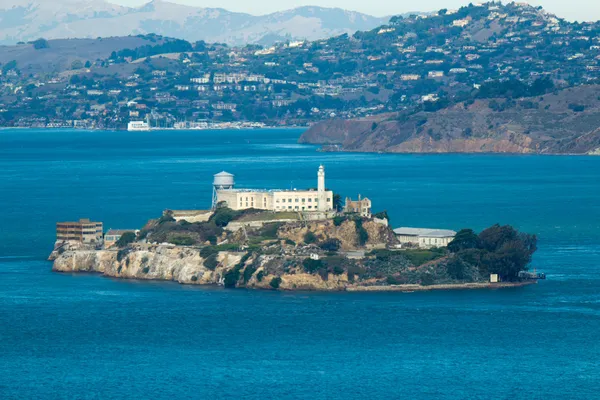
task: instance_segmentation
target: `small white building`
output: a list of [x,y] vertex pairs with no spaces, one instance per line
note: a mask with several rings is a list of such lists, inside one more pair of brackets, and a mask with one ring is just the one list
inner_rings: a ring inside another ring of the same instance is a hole
[[401,227],[394,230],[394,232],[402,246],[416,246],[420,248],[447,247],[449,243],[453,240],[456,235],[456,232],[451,230],[438,229],[418,228]]

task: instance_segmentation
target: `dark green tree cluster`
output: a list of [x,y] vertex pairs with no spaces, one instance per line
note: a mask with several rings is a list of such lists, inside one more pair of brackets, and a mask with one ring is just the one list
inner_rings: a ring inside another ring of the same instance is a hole
[[136,234],[133,232],[125,232],[119,239],[116,243],[117,247],[122,248],[126,247],[130,244],[136,241]]
[[454,255],[447,265],[448,273],[455,280],[473,280],[477,273],[482,280],[489,274],[497,274],[505,281],[514,281],[518,279],[518,273],[527,269],[537,248],[537,236],[519,232],[511,226],[501,226],[497,224],[484,230],[478,236],[473,230],[467,229],[461,230],[447,247]]

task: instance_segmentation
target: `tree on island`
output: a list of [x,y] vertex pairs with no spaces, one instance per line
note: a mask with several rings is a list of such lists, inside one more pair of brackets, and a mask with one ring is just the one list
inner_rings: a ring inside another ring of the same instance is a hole
[[509,281],[517,280],[519,272],[527,269],[537,248],[537,236],[519,232],[511,226],[501,226],[497,224],[476,235],[472,230],[461,230],[452,242],[448,245],[448,249],[454,254],[447,267],[449,275],[455,279],[467,279],[475,267],[481,275],[492,274],[498,274],[502,280]]
[[136,234],[133,232],[125,232],[119,239],[116,243],[117,247],[122,248],[126,247],[130,244],[136,241]]

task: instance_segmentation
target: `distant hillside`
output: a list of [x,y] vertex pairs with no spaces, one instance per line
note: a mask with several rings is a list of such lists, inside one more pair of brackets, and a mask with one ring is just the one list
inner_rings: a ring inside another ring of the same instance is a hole
[[14,44],[20,41],[30,41],[42,37],[47,39],[68,38],[89,38],[146,34],[151,33],[193,41],[219,42],[234,45],[257,44],[270,45],[276,41],[289,40],[314,40],[347,33],[351,34],[359,30],[369,30],[387,22],[387,18],[378,18],[355,12],[338,9],[315,7],[306,7],[260,16],[232,12],[222,9],[191,7],[159,0],[154,0],[140,7],[132,8],[114,5],[102,0],[7,0],[0,3],[0,44]]
[[597,152],[600,148],[600,85],[571,88],[540,96],[525,98],[480,99],[473,102],[462,103],[432,112],[420,111],[410,115],[396,113],[352,120],[335,119],[319,123],[311,127],[300,139],[300,143],[336,144],[346,151],[408,153],[527,153],[550,154],[583,154]]
[[171,40],[152,36],[145,37],[130,36],[126,37],[115,37],[92,39],[60,39],[47,41],[43,48],[38,48],[33,44],[21,44],[13,46],[0,46],[0,65],[4,65],[15,60],[21,68],[23,73],[37,73],[60,72],[71,69],[73,61],[92,61],[109,58],[112,52],[117,52],[129,48],[136,48],[148,45],[155,45]]

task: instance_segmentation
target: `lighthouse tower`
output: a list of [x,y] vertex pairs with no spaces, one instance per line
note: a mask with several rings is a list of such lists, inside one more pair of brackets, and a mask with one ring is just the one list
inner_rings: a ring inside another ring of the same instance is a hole
[[327,196],[325,184],[325,170],[323,165],[320,165],[318,172],[318,210],[323,212],[327,211]]

